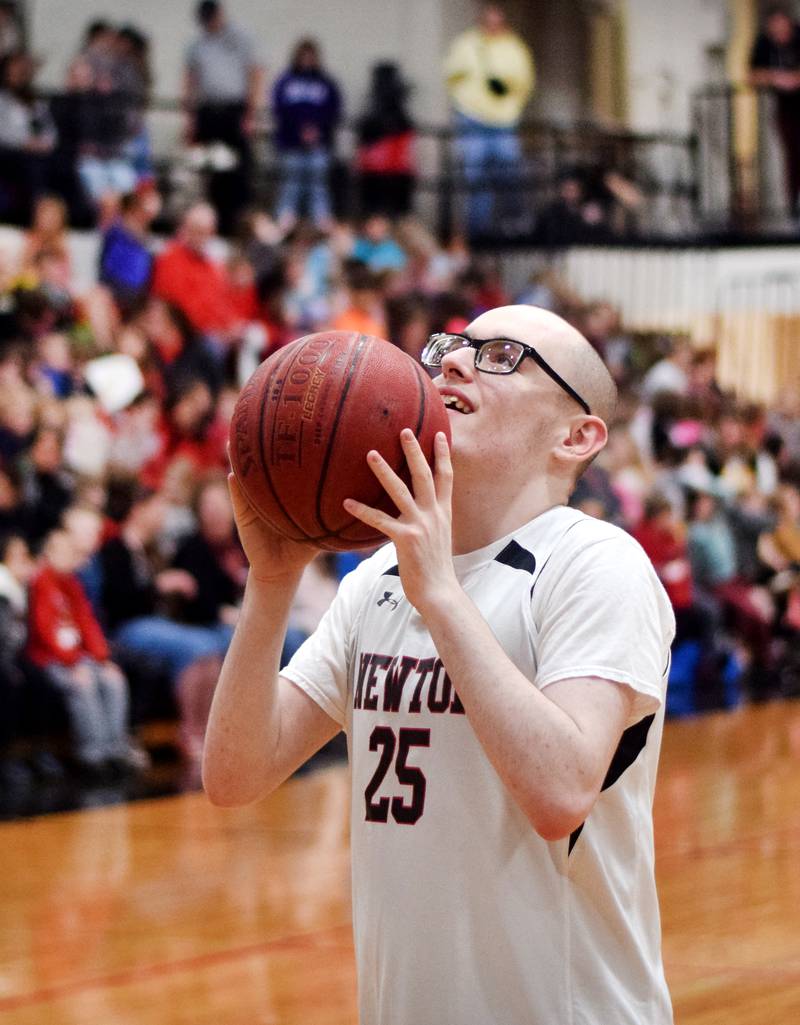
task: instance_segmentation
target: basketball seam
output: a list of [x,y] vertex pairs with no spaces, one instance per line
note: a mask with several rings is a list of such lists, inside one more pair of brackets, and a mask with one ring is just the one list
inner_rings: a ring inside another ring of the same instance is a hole
[[322,514],[322,495],[324,490],[341,414],[359,361],[369,336],[360,333],[353,353],[345,382],[339,400],[333,420],[333,428],[322,464],[316,495],[316,516],[318,524],[328,533],[323,536],[336,536],[326,522]]
[[[283,359],[279,359],[268,377],[264,390],[265,398],[259,411],[258,448],[260,459],[264,476],[277,505],[292,525],[299,531],[301,538],[288,538],[292,540],[309,540],[301,526],[289,512],[282,501],[272,480],[264,452],[264,441],[263,434],[264,420],[269,398],[272,382],[285,362],[291,363],[294,354],[287,352]],[[273,425],[273,435],[277,424],[277,417]],[[283,390],[283,384],[281,384],[281,390],[278,396],[279,400]],[[273,524],[277,531],[277,526]]]
[[425,421],[425,415],[427,398],[426,391],[426,381],[422,378],[423,372],[418,365],[414,362],[414,368],[416,372],[417,382],[420,389],[420,405],[418,422],[414,433],[418,439]]

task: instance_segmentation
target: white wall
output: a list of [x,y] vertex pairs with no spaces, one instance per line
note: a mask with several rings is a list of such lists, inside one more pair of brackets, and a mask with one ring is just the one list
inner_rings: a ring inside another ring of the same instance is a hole
[[[372,62],[389,58],[400,63],[415,87],[412,103],[418,121],[440,123],[448,109],[441,81],[441,60],[447,40],[471,19],[472,4],[463,0],[458,5],[446,0],[238,0],[227,0],[226,6],[233,21],[248,29],[272,77],[282,70],[297,39],[309,34],[321,41],[326,62],[343,85],[349,112],[359,113]],[[36,0],[28,6],[33,50],[45,60],[40,77],[41,85],[58,88],[62,83],[67,64],[77,48],[84,28],[91,20],[102,17],[115,23],[132,22],[151,36],[156,96],[171,99],[179,95],[184,48],[196,32],[193,17],[195,0],[59,0]]]
[[728,0],[619,0],[624,4],[630,129],[643,132],[664,131],[688,132],[691,124],[691,97],[693,92],[707,81],[709,69],[706,54],[707,47],[724,43],[728,33]]

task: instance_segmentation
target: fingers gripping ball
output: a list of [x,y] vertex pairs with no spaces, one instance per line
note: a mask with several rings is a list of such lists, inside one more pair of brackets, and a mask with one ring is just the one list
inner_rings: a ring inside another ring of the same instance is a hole
[[444,404],[427,374],[412,358],[387,341],[358,333],[330,331],[309,335],[278,351],[259,366],[241,393],[231,422],[231,461],[235,475],[254,510],[283,536],[328,550],[343,550],[370,547],[384,540],[383,535],[347,514],[342,501],[349,497],[394,515],[398,512],[367,465],[366,454],[374,447],[408,484],[409,478],[400,442],[401,429],[412,428],[428,461],[432,463],[435,434],[440,431],[451,437]]

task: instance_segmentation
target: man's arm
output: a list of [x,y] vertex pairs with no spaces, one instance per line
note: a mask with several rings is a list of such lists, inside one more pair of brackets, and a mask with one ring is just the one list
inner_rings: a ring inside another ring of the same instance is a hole
[[250,803],[272,791],[340,729],[339,725],[293,683],[279,676],[281,652],[292,601],[305,565],[316,555],[313,549],[280,539],[254,514],[234,479],[230,478],[231,494],[238,527],[251,567],[241,614],[222,669],[211,708],[203,757],[203,784],[212,803],[227,806]]
[[452,681],[482,747],[500,777],[537,832],[546,840],[557,840],[567,836],[586,819],[599,794],[610,763],[633,707],[633,694],[627,687],[605,680],[573,679],[556,682],[543,691],[534,686],[506,655],[482,615],[459,586],[427,605],[423,615],[438,653]]

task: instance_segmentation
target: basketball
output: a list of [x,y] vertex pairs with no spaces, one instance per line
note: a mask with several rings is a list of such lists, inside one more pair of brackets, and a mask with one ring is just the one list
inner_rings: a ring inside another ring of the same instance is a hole
[[349,515],[343,508],[343,499],[352,498],[395,515],[397,510],[368,466],[366,454],[375,448],[408,484],[409,477],[399,437],[402,428],[412,428],[428,461],[432,464],[435,433],[442,431],[450,438],[449,420],[439,393],[422,367],[403,351],[385,340],[353,332],[331,331],[308,335],[277,351],[258,367],[240,394],[231,422],[230,443],[232,469],[253,509],[282,536],[333,551],[371,547],[385,540],[384,535]]

